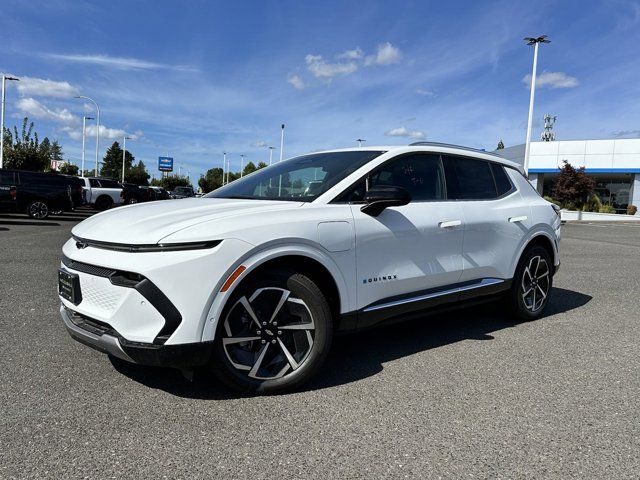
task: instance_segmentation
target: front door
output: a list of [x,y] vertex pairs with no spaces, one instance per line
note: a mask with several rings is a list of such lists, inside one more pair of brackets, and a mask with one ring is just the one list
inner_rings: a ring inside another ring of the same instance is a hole
[[446,198],[443,167],[439,155],[429,154],[411,154],[392,159],[368,176],[366,189],[381,186],[396,186],[405,188],[412,196],[411,202],[403,206],[387,208],[376,217],[363,213],[359,204],[351,204],[356,234],[357,302],[360,309],[400,297],[408,298],[427,290],[454,284],[459,281],[462,270],[462,252],[463,232],[462,211],[457,202],[447,202]]

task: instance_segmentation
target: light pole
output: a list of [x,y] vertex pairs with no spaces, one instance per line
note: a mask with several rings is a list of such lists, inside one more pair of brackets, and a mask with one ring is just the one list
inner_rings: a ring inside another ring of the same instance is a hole
[[269,165],[272,165],[272,160],[273,150],[276,148],[272,146],[270,146],[268,147],[269,151]]
[[81,170],[81,175],[79,176],[84,176],[85,166],[85,140],[86,124],[86,120],[92,120],[95,118],[91,117],[83,116],[82,138],[82,149]]
[[362,147],[362,143],[366,141],[367,140],[363,139],[360,138],[356,140],[358,143],[358,147],[360,148]]
[[92,102],[96,108],[97,115],[96,116],[96,139],[95,162],[95,170],[94,174],[97,178],[98,174],[98,166],[99,144],[100,118],[100,110],[98,104],[92,98],[85,96],[75,96],[75,98],[88,100]]
[[534,53],[532,74],[531,81],[529,111],[525,149],[524,168],[524,173],[528,176],[529,163],[530,147],[534,101],[535,93],[536,77],[537,65],[538,47],[540,43],[550,43],[546,34],[538,37],[525,37],[524,39],[527,43],[527,45],[534,45]]
[[223,152],[223,169],[222,180],[222,184],[225,185],[225,179],[227,163],[226,156],[226,152]]
[[280,156],[279,161],[281,162],[283,159],[284,138],[284,134],[285,124],[282,124],[281,127],[281,137],[280,152]]
[[240,175],[241,179],[243,177],[244,159],[245,155],[243,154],[241,154],[241,164]]
[[126,148],[126,141],[127,139],[131,139],[133,137],[124,136],[123,139],[123,149],[122,168],[122,183],[124,183],[125,179],[125,168]]
[[5,103],[5,89],[7,80],[12,81],[19,81],[19,79],[14,77],[3,75],[2,78],[2,92],[1,109],[0,132],[0,168],[3,168],[4,139],[4,125]]

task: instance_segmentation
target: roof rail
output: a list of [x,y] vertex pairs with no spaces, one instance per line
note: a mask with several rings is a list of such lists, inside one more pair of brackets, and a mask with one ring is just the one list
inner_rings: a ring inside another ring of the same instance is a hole
[[413,142],[408,146],[424,146],[447,147],[454,148],[474,152],[481,153],[498,157],[503,158],[499,154],[480,149],[453,144],[438,142],[421,141],[417,142]]

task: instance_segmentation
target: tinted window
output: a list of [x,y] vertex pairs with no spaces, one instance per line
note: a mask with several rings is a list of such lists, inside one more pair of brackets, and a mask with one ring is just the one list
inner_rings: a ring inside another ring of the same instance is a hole
[[395,186],[405,188],[411,195],[412,201],[444,199],[444,176],[441,162],[438,155],[418,155],[405,156],[389,161],[371,175],[369,181],[369,189],[380,186]]
[[88,180],[91,187],[100,187],[100,182],[96,179],[92,178]]
[[114,180],[104,179],[100,179],[100,183],[101,187],[106,188],[122,188],[118,182]]
[[0,185],[11,186],[15,185],[14,176],[14,172],[0,171]]
[[494,176],[498,196],[501,196],[505,194],[510,191],[513,187],[509,178],[503,166],[495,163],[491,163],[491,169]]
[[489,162],[480,160],[462,157],[444,157],[447,185],[447,195],[449,199],[461,199],[465,200],[480,199],[491,199],[497,197],[496,185],[493,176]]

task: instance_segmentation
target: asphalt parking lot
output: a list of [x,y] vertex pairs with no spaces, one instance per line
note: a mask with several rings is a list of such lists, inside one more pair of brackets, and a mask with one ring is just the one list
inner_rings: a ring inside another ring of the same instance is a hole
[[210,379],[189,383],[178,371],[124,365],[75,342],[67,334],[59,318],[56,288],[60,249],[72,226],[91,212],[87,211],[37,222],[18,215],[0,215],[0,478],[389,478],[639,478],[640,472],[640,225],[600,225],[568,224],[563,227],[562,263],[545,319],[516,325],[495,306],[486,306],[430,317],[337,340],[324,373],[302,392],[272,397],[240,398]]

